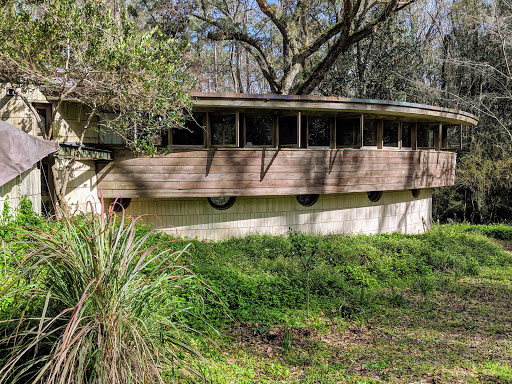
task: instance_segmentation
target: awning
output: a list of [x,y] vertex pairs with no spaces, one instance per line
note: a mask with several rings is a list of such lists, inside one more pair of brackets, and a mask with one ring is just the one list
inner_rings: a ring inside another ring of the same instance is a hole
[[73,158],[77,157],[79,148],[81,148],[79,160],[106,160],[110,161],[113,160],[113,151],[104,149],[99,147],[94,144],[84,144],[80,145],[76,143],[61,142],[59,145],[59,152],[58,154],[60,158]]
[[39,139],[24,132],[20,129],[12,125],[0,120],[0,186],[3,185],[25,171],[30,169],[36,163],[50,154],[57,151],[59,147],[58,143]]

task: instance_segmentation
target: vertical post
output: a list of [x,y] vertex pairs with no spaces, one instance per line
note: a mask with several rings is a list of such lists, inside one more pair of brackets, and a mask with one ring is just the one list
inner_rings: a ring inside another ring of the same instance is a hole
[[235,145],[236,147],[240,147],[240,139],[241,133],[240,128],[240,124],[239,119],[240,121],[240,114],[241,113],[237,112],[235,114]]
[[442,128],[442,136],[441,149],[448,149],[449,145],[448,144],[448,126],[443,125]]
[[242,141],[240,145],[241,148],[245,148],[246,146],[247,141],[246,134],[246,123],[245,114],[244,114],[242,119],[241,131]]
[[459,137],[459,148],[460,152],[462,150],[463,142],[462,138],[463,126],[464,125],[460,124]]
[[442,123],[439,123],[437,128],[434,132],[434,145],[436,150],[439,151],[441,150],[442,144]]
[[279,148],[280,143],[279,142],[279,115],[276,114],[275,117],[275,144],[276,148]]
[[398,121],[398,149],[402,149],[402,122],[400,121]]
[[210,147],[211,143],[211,130],[210,123],[209,112],[205,112],[204,122],[206,127],[206,130],[204,131],[205,147],[208,148]]
[[330,147],[331,149],[335,149],[336,147],[336,117],[334,117],[331,119],[330,130]]
[[277,148],[278,146],[277,124],[278,119],[276,114],[274,112],[272,115],[272,127],[273,147]]
[[418,123],[414,123],[411,127],[411,149],[413,150],[417,150],[417,133]]
[[383,148],[383,129],[384,121],[381,119],[377,121],[377,135],[376,139],[377,143],[376,142],[378,150]]
[[303,142],[302,133],[302,116],[300,111],[299,110],[297,117],[297,136],[298,134],[297,143],[299,148],[302,148],[303,146],[302,140]]
[[360,148],[363,146],[363,140],[364,122],[364,115],[361,115],[360,118],[360,122],[359,133],[357,141],[357,147]]

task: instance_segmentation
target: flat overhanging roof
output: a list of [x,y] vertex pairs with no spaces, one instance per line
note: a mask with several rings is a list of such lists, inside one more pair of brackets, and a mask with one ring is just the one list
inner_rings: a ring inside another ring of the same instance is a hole
[[338,112],[381,115],[386,116],[394,116],[406,119],[415,119],[452,124],[473,125],[478,124],[478,117],[470,113],[454,109],[414,103],[369,99],[344,98],[340,97],[283,95],[265,94],[216,93],[198,92],[193,91],[189,93],[193,100],[194,107],[207,108],[256,109],[297,110],[311,112]]

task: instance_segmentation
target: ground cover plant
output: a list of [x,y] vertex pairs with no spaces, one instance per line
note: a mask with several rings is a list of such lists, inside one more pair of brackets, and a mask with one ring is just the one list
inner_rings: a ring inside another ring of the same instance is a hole
[[47,222],[38,222],[36,227],[9,228],[11,221],[4,223],[2,283],[0,290],[0,383],[158,383],[169,382],[182,375],[194,377],[201,382],[204,378],[204,365],[199,351],[194,347],[189,328],[180,321],[180,312],[185,311],[192,301],[184,302],[182,297],[185,292],[190,298],[201,283],[192,272],[180,262],[187,247],[175,248],[170,241],[147,245],[152,232],[137,236],[137,219],[125,220],[124,215],[119,216],[110,211],[69,217],[64,214]]
[[[510,256],[501,246],[472,227],[456,226],[438,226],[424,235],[387,234],[364,236],[326,236],[295,234],[280,236],[250,236],[222,241],[214,244],[197,241],[192,243],[188,256],[190,265],[227,305],[232,316],[239,322],[266,324],[283,323],[297,311],[307,310],[309,295],[311,308],[326,314],[348,317],[356,317],[389,306],[407,306],[407,300],[401,297],[401,291],[412,288],[425,296],[442,285],[447,279],[465,276],[476,276],[482,267],[502,267],[510,264]],[[220,322],[225,317],[219,308],[211,307],[210,319],[217,317]],[[500,237],[510,236],[511,228],[504,225]]]
[[[512,256],[495,240],[510,239],[512,227],[504,225],[492,226],[447,225],[437,226],[424,235],[320,236],[292,234],[285,236],[252,236],[227,240],[216,243],[194,242],[190,251],[191,265],[226,304],[232,317],[231,321],[215,309],[206,316],[229,336],[221,344],[222,354],[211,350],[209,357],[212,368],[212,381],[216,383],[342,383],[413,382],[424,383],[511,382],[512,344],[506,336],[511,330]],[[295,246],[299,237],[301,246]]]
[[[143,254],[154,255],[164,242],[172,250],[187,250],[179,255],[180,264],[170,263],[171,268],[158,268],[156,262],[147,265],[142,274],[153,283],[159,271],[175,269],[169,278],[184,278],[185,286],[163,285],[140,304],[145,318],[157,308],[163,309],[161,320],[202,331],[184,339],[186,348],[196,348],[207,360],[206,364],[174,349],[175,356],[200,368],[209,367],[208,379],[213,383],[311,383],[498,382],[512,382],[511,358],[512,344],[506,336],[511,330],[512,257],[502,246],[509,247],[512,236],[512,227],[504,225],[489,226],[453,225],[437,226],[424,235],[321,236],[293,233],[283,236],[250,236],[217,242],[174,239],[138,224],[126,224],[120,227],[129,232]],[[55,308],[58,296],[43,290],[34,298],[21,286],[17,293],[22,298],[23,306],[5,297],[0,301],[0,319],[19,318],[22,311],[35,314],[19,331],[38,333],[49,324],[49,318],[61,315]],[[19,255],[32,249],[29,241],[13,241],[13,231],[4,230],[3,266],[0,278],[20,263]],[[193,382],[202,378],[179,370],[175,361],[168,361],[168,366],[176,366],[160,376],[164,382]],[[49,234],[61,230],[67,224],[60,221],[37,221],[31,226]],[[55,342],[49,334],[38,349],[37,356],[51,353]],[[88,316],[105,313],[99,305],[90,305]],[[89,239],[82,220],[77,235]],[[23,362],[27,366],[34,362],[33,348]],[[197,279],[186,273],[185,265],[196,273]],[[0,359],[6,359],[5,349],[0,348]],[[4,338],[14,333],[10,331],[3,327]],[[214,347],[205,333],[215,340],[219,347]],[[31,237],[38,245],[42,242],[37,237]],[[86,288],[84,278],[81,284],[82,293]],[[97,383],[108,378],[96,376]],[[75,301],[83,296],[74,294]],[[28,287],[30,282],[19,280]],[[105,345],[113,343],[105,338]],[[42,287],[48,288],[48,279]]]

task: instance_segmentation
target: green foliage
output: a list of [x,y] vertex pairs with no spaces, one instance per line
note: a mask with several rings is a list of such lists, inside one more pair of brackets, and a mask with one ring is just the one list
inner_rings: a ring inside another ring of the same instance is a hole
[[32,227],[40,227],[44,225],[44,220],[34,212],[32,203],[26,196],[22,196],[19,202],[17,209],[13,210],[7,199],[4,203],[0,219],[0,239],[4,240],[14,235],[14,228],[25,226]]
[[[193,83],[186,69],[183,53],[187,46],[187,41],[168,38],[157,27],[149,31],[143,30],[125,14],[122,6],[105,1],[88,0],[79,2],[69,0],[26,2],[7,0],[1,5],[2,15],[0,22],[0,80],[7,82],[21,95],[29,95],[33,86],[44,86],[43,92],[61,99],[72,99],[82,104],[82,111],[89,119],[101,112],[102,130],[107,129],[124,137],[129,145],[135,148],[153,143],[155,135],[159,135],[162,129],[179,125],[184,111],[191,106],[185,89]],[[44,133],[46,139],[51,139],[54,132]],[[90,128],[91,120],[84,127]],[[60,101],[55,107],[60,108]]]
[[[207,301],[220,298],[236,321],[263,324],[287,323],[290,317],[307,310],[308,272],[311,311],[315,313],[322,312],[330,316],[365,316],[381,307],[406,307],[410,304],[406,292],[410,290],[418,292],[425,296],[440,288],[445,279],[478,274],[482,267],[507,265],[512,262],[510,255],[499,246],[482,234],[486,230],[470,230],[471,226],[438,226],[424,235],[385,234],[368,236],[322,236],[299,234],[284,236],[250,236],[222,241],[217,243],[195,242],[188,255],[198,275],[217,293],[218,297],[211,296]],[[215,324],[222,325],[227,318],[220,307],[206,305],[206,316]],[[500,229],[489,227],[484,227],[490,233],[505,237],[507,232],[506,226]],[[309,258],[308,265],[304,264],[304,254]],[[299,237],[302,244],[296,244]]]
[[127,221],[111,212],[70,218],[63,214],[53,222],[53,226],[43,229],[32,228],[17,230],[28,242],[26,255],[9,275],[2,275],[1,303],[9,312],[1,314],[0,323],[0,383],[34,382],[119,383],[158,383],[181,374],[180,367],[192,372],[198,380],[204,377],[200,363],[195,369],[192,364],[195,360],[187,357],[201,357],[190,337],[191,328],[182,322],[182,313],[200,301],[193,292],[201,292],[201,283],[182,262],[187,246],[175,250],[171,241],[150,245],[146,242],[154,235],[151,231],[141,236],[137,235],[136,220]]

